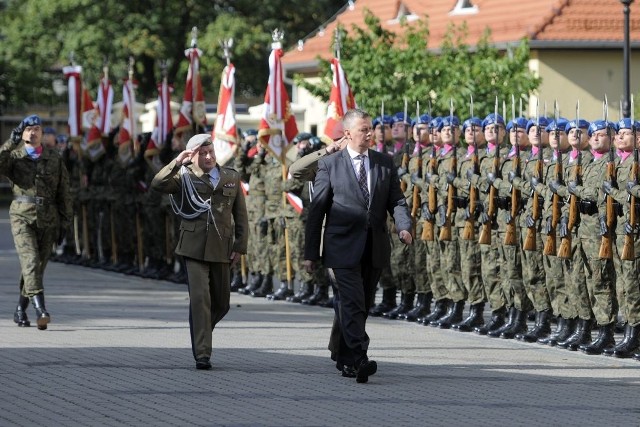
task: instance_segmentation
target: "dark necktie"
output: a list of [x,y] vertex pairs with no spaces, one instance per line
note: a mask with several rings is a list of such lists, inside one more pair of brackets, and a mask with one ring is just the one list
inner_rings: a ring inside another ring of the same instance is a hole
[[360,165],[358,175],[358,181],[359,185],[364,197],[367,207],[369,204],[369,200],[370,196],[368,188],[367,179],[367,175],[365,167],[365,163],[366,155],[360,155],[356,157],[360,159]]

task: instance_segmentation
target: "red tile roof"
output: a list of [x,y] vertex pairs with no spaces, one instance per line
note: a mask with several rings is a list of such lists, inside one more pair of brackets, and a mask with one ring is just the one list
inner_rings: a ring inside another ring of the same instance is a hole
[[[384,27],[391,30],[400,30],[400,24],[395,21],[400,5],[404,5],[407,10],[422,19],[428,14],[430,34],[429,47],[434,48],[439,47],[450,23],[459,24],[466,21],[469,35],[467,43],[474,45],[487,27],[492,30],[491,41],[498,44],[517,41],[524,37],[529,37],[532,41],[593,42],[621,42],[623,38],[623,7],[619,0],[470,0],[478,9],[476,14],[456,15],[448,15],[459,0],[356,0],[354,10],[346,9],[331,22],[326,25],[324,37],[314,33],[306,39],[303,50],[290,49],[283,58],[283,63],[290,68],[313,64],[318,56],[328,58],[332,55],[331,48],[332,35],[338,23],[349,31],[353,25],[364,27],[364,10],[367,9],[380,19]],[[634,2],[631,6],[631,40],[640,41],[640,3]]]

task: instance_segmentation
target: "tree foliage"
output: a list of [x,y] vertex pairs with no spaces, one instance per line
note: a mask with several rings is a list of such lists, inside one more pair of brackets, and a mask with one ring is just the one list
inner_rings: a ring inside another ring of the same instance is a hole
[[218,40],[233,37],[235,42],[232,52],[238,84],[237,97],[262,96],[268,76],[268,57],[272,30],[277,27],[285,31],[285,41],[291,44],[315,29],[344,4],[344,0],[272,0],[260,3],[259,8],[253,0],[60,0],[53,1],[31,0],[4,0],[0,24],[0,109],[28,104],[51,104],[64,101],[64,96],[57,98],[52,89],[53,80],[62,78],[61,67],[69,63],[69,56],[72,51],[76,62],[83,67],[83,78],[90,88],[95,89],[101,76],[104,58],[108,58],[112,83],[126,77],[129,55],[135,58],[135,77],[138,82],[139,99],[154,99],[156,82],[160,79],[159,61],[168,60],[168,78],[176,87],[176,93],[182,93],[188,64],[183,51],[190,46],[192,26],[199,28],[198,47],[202,49],[201,72],[207,102],[215,102],[222,70],[225,64]]
[[[523,40],[504,54],[490,44],[490,32],[486,31],[476,46],[472,48],[466,43],[467,29],[465,25],[455,26],[451,25],[442,45],[437,50],[429,46],[428,17],[409,25],[405,22],[401,23],[403,30],[402,34],[397,34],[382,27],[379,19],[366,11],[364,28],[354,26],[348,36],[344,37],[341,50],[341,62],[355,95],[358,105],[377,116],[384,101],[385,115],[403,111],[405,97],[409,104],[408,112],[414,115],[416,102],[420,102],[421,113],[427,112],[430,101],[433,115],[449,115],[451,99],[454,104],[454,113],[462,118],[468,117],[470,96],[474,98],[474,114],[479,116],[493,112],[496,95],[501,100],[510,100],[512,94],[525,102],[529,94],[539,86],[540,80],[528,70],[529,48],[527,40]],[[321,66],[326,72],[318,84],[309,83],[300,76],[295,76],[296,83],[310,91],[314,95],[323,100],[328,98],[332,76],[328,62],[320,58]]]

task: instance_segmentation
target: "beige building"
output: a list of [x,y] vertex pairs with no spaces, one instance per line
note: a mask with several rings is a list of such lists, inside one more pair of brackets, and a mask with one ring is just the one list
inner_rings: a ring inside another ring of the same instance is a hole
[[[609,99],[609,118],[618,119],[623,86],[623,4],[618,0],[398,0],[358,0],[350,2],[331,20],[301,41],[283,57],[283,66],[288,76],[299,73],[312,80],[319,72],[319,58],[331,59],[331,36],[338,23],[348,30],[354,25],[364,28],[364,11],[369,10],[380,19],[383,26],[392,31],[401,32],[400,19],[404,17],[410,22],[429,17],[430,48],[438,49],[450,23],[459,24],[466,21],[469,31],[468,44],[474,45],[487,27],[492,31],[491,41],[500,49],[506,50],[508,46],[517,44],[524,36],[530,40],[531,56],[529,68],[543,79],[538,91],[530,95],[529,116],[535,115],[536,100],[540,100],[541,107],[546,101],[550,109],[554,99],[558,100],[562,116],[574,117],[576,101],[580,101],[581,117],[592,120],[602,117],[604,95]],[[326,100],[317,99],[305,90],[294,85],[292,101],[304,109],[304,121],[298,121],[299,128],[309,131],[323,130],[326,113]],[[631,47],[631,93],[640,94],[640,57],[637,53],[640,46],[640,2],[631,5],[630,25]],[[358,88],[352,88],[357,96]]]

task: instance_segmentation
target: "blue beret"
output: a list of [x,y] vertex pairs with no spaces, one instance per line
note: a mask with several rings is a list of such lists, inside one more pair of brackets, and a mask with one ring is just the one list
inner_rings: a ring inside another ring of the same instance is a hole
[[43,130],[43,134],[49,134],[56,135],[57,133],[54,128],[50,127],[45,127]]
[[405,118],[405,114],[403,112],[399,112],[395,114],[394,114],[391,119],[393,124],[400,122],[405,123],[409,123],[408,118]]
[[639,127],[640,122],[636,121],[633,121],[629,118],[624,118],[620,120],[619,120],[616,125],[617,131],[621,129],[631,129],[635,128],[637,130],[639,129],[638,125]]
[[442,129],[442,118],[440,117],[434,117],[429,124],[430,128],[435,129],[439,131]]
[[597,131],[607,129],[607,125],[610,128],[615,129],[615,124],[611,122],[607,122],[603,120],[598,120],[591,122],[588,131],[589,138],[590,137]]
[[67,143],[68,141],[68,136],[63,134],[61,134],[56,137],[56,142],[59,144],[63,143]]
[[525,130],[528,133],[531,127],[536,126],[537,122],[539,121],[540,126],[542,131],[543,130],[547,130],[545,128],[549,125],[550,121],[547,117],[542,116],[537,119],[532,119],[528,120]]
[[39,116],[37,115],[31,115],[25,118],[24,118],[21,124],[23,128],[25,128],[31,126],[41,126],[42,122]]
[[431,121],[431,117],[427,114],[424,114],[412,120],[411,125],[412,127],[416,125],[417,124],[427,124]]
[[527,120],[523,117],[517,117],[509,122],[506,127],[506,130],[509,131],[516,126],[521,129],[526,130]]
[[374,119],[372,123],[374,129],[379,125],[382,123],[388,126],[392,124],[392,117],[388,115],[384,115],[382,118],[379,116]]
[[243,137],[253,136],[257,136],[258,135],[258,131],[255,129],[249,129],[243,132]]
[[301,132],[293,139],[292,143],[296,144],[300,142],[300,141],[309,140],[314,137],[314,135],[310,133],[306,132]]
[[459,127],[460,125],[460,121],[458,117],[456,116],[445,116],[443,117],[442,118],[442,128],[447,127]]
[[477,117],[471,117],[463,122],[462,130],[465,132],[467,127],[469,127],[473,125],[479,128],[483,127],[482,126],[482,121]]
[[579,119],[578,124],[578,126],[576,126],[576,120],[572,120],[567,122],[565,129],[566,134],[567,133],[572,129],[578,127],[581,129],[588,129],[590,124],[589,122],[583,119]]
[[498,124],[503,126],[505,125],[503,117],[499,114],[496,114],[492,113],[488,115],[487,115],[483,121],[482,122],[482,130],[484,131],[485,127],[489,125]]
[[557,122],[556,121],[556,120],[551,121],[547,126],[545,130],[548,132],[559,130],[564,132],[566,128],[566,126],[568,122],[567,120],[563,118],[559,118]]

